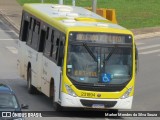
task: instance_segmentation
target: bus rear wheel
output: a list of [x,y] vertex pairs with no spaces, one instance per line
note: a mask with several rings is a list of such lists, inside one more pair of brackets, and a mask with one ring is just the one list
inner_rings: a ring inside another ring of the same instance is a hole
[[28,93],[33,94],[35,93],[35,89],[33,85],[31,84],[32,80],[31,75],[31,68],[28,68],[27,75],[27,85]]

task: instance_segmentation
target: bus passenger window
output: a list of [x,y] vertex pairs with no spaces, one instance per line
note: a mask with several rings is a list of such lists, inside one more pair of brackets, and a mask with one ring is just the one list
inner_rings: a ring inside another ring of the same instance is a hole
[[[57,60],[57,64],[58,66],[62,66],[63,59],[64,53],[64,46],[65,36],[61,35],[58,45],[57,53],[55,54],[58,56],[56,60]],[[58,54],[59,55],[57,55],[57,54]]]
[[22,31],[22,35],[21,39],[22,41],[26,41],[27,39],[28,32],[29,26],[29,22],[25,20],[24,19]]
[[60,66],[62,65],[63,57],[64,47],[63,49],[64,45],[63,47],[63,42],[61,40],[60,44],[58,52],[59,52],[58,55],[58,64],[57,62],[58,66]]
[[32,23],[32,16],[30,19],[30,23],[29,28],[31,31]]
[[34,21],[31,16],[30,21],[28,34],[27,43],[29,45],[31,45],[32,41],[33,26],[34,24],[33,25]]
[[32,36],[32,43],[31,44],[33,45],[31,45],[34,49],[38,50],[39,49],[38,46],[39,36],[40,26],[40,22],[34,19],[33,31]]
[[59,45],[60,40],[58,39],[60,38],[57,38],[56,43],[56,60],[59,60],[57,59],[58,57]]
[[50,57],[51,44],[49,40],[46,39],[45,42],[44,53],[46,57]]
[[47,27],[47,30],[46,39],[50,38],[49,37],[49,27]]
[[39,48],[38,52],[43,52],[45,40],[46,35],[46,31],[42,30],[41,29],[40,40],[39,44]]
[[52,44],[54,41],[54,30],[52,30],[51,39]]
[[35,18],[34,20],[33,25],[33,30],[35,33],[36,22]]
[[37,21],[36,23],[35,30],[36,33],[39,34],[40,28],[40,22]]
[[54,42],[54,30],[52,30],[51,39],[51,46],[50,57],[54,56],[53,55]]

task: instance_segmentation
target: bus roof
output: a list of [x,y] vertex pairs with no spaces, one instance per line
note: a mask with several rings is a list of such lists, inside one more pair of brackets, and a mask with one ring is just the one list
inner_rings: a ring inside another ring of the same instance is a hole
[[23,9],[29,13],[44,21],[52,26],[54,26],[64,32],[71,31],[90,31],[92,30],[94,32],[109,32],[122,33],[126,33],[131,34],[131,32],[129,31],[117,24],[114,24],[110,21],[88,10],[84,8],[75,6],[71,6],[55,4],[46,4],[36,3],[34,4],[25,4]]

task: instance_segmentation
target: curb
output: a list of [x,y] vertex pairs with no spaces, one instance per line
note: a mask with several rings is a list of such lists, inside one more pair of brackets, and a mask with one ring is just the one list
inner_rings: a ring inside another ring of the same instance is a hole
[[2,16],[9,24],[10,25],[15,29],[15,30],[19,35],[19,33],[20,29],[19,31],[20,26],[15,24],[13,20],[11,18],[10,20],[10,16],[9,18],[1,9],[0,11],[0,15],[2,15]]

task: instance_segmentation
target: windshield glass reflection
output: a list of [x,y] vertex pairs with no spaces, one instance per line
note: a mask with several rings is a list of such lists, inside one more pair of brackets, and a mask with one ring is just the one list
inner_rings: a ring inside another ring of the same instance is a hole
[[72,79],[75,81],[82,83],[93,83],[112,84],[122,84],[126,82],[131,79],[132,64],[131,53],[131,47],[113,46],[115,45],[105,47],[103,46],[96,46],[80,44],[74,45],[76,44],[70,44],[69,47],[68,51],[67,70],[67,75]]

